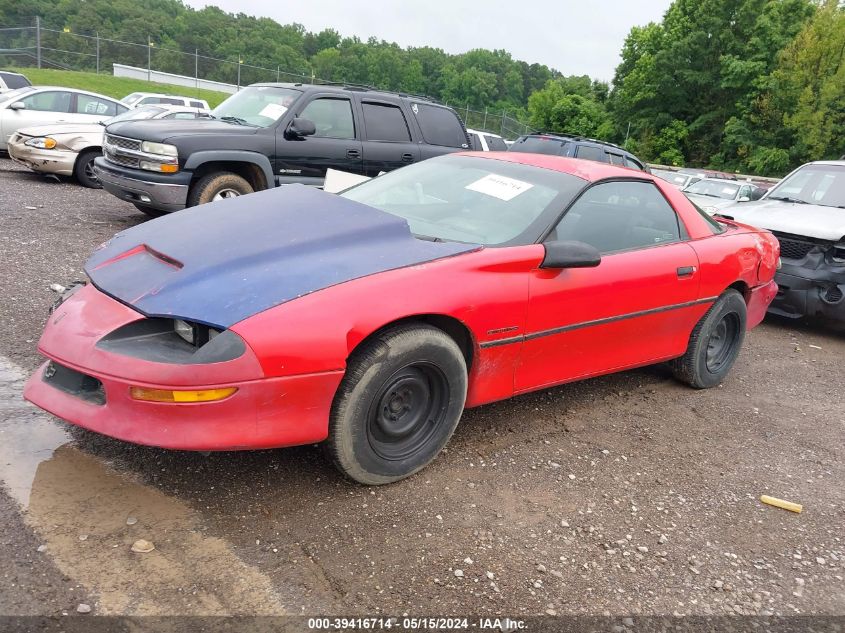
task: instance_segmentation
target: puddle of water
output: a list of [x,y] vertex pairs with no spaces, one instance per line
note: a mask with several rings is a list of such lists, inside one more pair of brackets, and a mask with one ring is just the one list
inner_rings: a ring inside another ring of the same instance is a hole
[[70,441],[68,433],[56,423],[33,406],[23,400],[21,395],[26,377],[22,371],[4,358],[0,356],[0,478],[10,494],[23,508],[28,508],[32,484],[39,464],[51,458],[55,450]]
[[[25,509],[24,518],[47,547],[46,551],[62,572],[96,594],[95,612],[102,615],[279,615],[285,612],[268,577],[253,567],[244,563],[232,550],[225,540],[204,534],[201,516],[180,500],[115,471],[103,461],[78,449],[52,417],[22,400],[21,394],[25,375],[21,369],[0,356],[0,482]],[[153,542],[157,549],[145,554],[132,553],[131,543],[142,538]],[[125,521],[130,515],[138,520],[131,527]]]

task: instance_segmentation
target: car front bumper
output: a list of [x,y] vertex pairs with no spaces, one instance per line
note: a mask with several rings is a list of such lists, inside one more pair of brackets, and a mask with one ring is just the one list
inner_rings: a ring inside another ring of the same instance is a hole
[[[108,352],[97,346],[98,340],[116,328],[145,317],[88,285],[63,302],[50,317],[39,344],[39,351],[49,359],[28,380],[24,389],[24,398],[45,410],[73,424],[112,437],[134,443],[182,450],[233,450],[270,448],[319,442],[327,437],[331,402],[344,373],[340,370],[290,376],[265,378],[255,355],[248,346],[244,354],[235,360],[208,364],[177,364],[154,362]],[[236,386],[236,393],[222,400],[196,403],[166,403],[134,400],[129,393],[132,386],[167,390],[180,389],[199,390]],[[95,385],[96,389],[78,390],[56,383],[52,376],[57,368]]]
[[175,174],[159,175],[149,172],[117,166],[110,163],[102,157],[97,157],[94,164],[94,171],[106,191],[119,198],[132,203],[167,212],[178,211],[186,207],[191,175],[182,171]]
[[25,145],[23,140],[8,143],[8,152],[12,160],[36,172],[68,176],[72,175],[78,153],[70,150],[50,149],[39,149]]
[[[769,310],[771,313],[790,318],[813,317],[845,322],[845,275],[818,275],[826,271],[800,271],[794,268],[789,271],[780,270],[775,278],[780,289]],[[814,273],[816,278],[807,278],[806,273]]]

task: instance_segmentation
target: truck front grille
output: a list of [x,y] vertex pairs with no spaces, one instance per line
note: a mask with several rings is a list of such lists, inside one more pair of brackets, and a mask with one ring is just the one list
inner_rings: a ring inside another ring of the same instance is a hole
[[141,141],[109,134],[105,134],[105,142],[110,145],[116,148],[128,149],[135,151],[141,151]]
[[786,259],[790,259],[799,260],[804,258],[817,244],[791,239],[787,239],[782,237],[778,237],[780,244],[781,252],[781,256]]

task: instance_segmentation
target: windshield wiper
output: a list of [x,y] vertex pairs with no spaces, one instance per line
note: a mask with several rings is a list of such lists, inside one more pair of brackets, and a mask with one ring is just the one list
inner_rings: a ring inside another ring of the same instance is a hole
[[785,202],[804,204],[808,204],[807,201],[790,196],[770,196],[766,199],[772,200],[787,201]]
[[239,125],[243,125],[252,127],[256,127],[248,122],[244,119],[239,117],[231,116],[223,116],[218,119],[226,122],[235,123]]
[[419,234],[414,234],[415,238],[427,241],[436,242],[441,242],[445,241],[442,238],[430,236]]

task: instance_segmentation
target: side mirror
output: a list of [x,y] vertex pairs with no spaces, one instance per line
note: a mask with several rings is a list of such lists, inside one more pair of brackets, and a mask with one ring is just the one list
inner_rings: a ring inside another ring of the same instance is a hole
[[743,196],[739,198],[738,197],[737,202],[747,202],[751,200],[751,198],[747,196]]
[[596,248],[583,242],[575,241],[553,241],[544,243],[545,251],[545,256],[539,268],[548,269],[581,268],[598,266],[601,262],[601,254]]
[[316,127],[313,121],[304,118],[296,117],[291,122],[288,127],[286,136],[290,138],[301,139],[307,136],[314,135],[316,132]]
[[14,110],[22,110],[26,109],[26,105],[25,103],[21,101],[17,101],[10,104],[9,109]]

